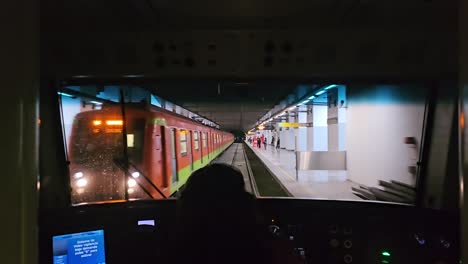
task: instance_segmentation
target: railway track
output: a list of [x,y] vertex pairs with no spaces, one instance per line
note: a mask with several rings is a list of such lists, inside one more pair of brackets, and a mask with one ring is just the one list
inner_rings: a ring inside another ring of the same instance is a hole
[[259,192],[251,169],[250,164],[244,149],[243,145],[240,143],[234,143],[231,147],[224,152],[214,163],[225,163],[237,168],[242,172],[245,184],[246,190],[257,197],[259,196]]

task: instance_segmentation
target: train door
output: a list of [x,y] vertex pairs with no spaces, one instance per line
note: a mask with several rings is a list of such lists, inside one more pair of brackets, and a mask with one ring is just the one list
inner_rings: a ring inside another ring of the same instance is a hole
[[[169,149],[167,146],[166,140],[168,132],[167,133],[167,128],[163,126],[159,126],[160,136],[156,135],[156,140],[155,138],[156,146],[156,151],[159,151],[160,155],[160,159],[155,160],[158,163],[153,165],[158,166],[161,174],[161,185],[164,189],[170,186],[170,179],[168,179],[168,170],[169,166],[167,165],[168,157],[167,149]],[[160,150],[157,150],[159,146]]]
[[188,134],[188,140],[187,138],[188,146],[188,151],[190,166],[190,171],[193,172],[193,159],[192,138],[192,132],[191,130]]
[[171,128],[170,131],[170,149],[171,167],[172,183],[174,183],[178,181],[177,162],[176,143],[176,130],[173,128]]

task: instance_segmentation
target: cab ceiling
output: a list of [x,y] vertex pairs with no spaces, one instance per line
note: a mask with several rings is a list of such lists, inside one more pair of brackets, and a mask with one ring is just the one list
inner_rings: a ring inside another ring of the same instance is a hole
[[[41,4],[41,48],[59,46],[51,52],[59,53],[61,44],[57,44],[62,32],[80,39],[81,33],[117,32],[127,33],[142,32],[158,37],[158,31],[191,32],[198,30],[217,30],[229,32],[240,30],[270,30],[274,36],[274,30],[305,30],[314,29],[325,30],[349,29],[358,32],[364,29],[383,31],[388,29],[418,32],[421,29],[445,32],[450,30],[456,33],[458,1],[434,0],[298,0],[291,1],[277,0],[243,0],[231,1],[209,0],[83,0],[66,1],[60,0],[43,0]],[[195,81],[191,82],[156,82],[148,86],[155,94],[219,123],[223,129],[231,130],[240,129],[245,131],[277,103],[288,95],[298,85],[293,83],[253,82],[244,83],[233,81],[225,82],[211,81]],[[94,58],[81,64],[80,68],[94,69]],[[60,56],[65,57],[73,55],[78,58],[87,58],[82,53],[74,51]],[[310,30],[313,39],[321,40],[321,35]],[[277,70],[277,74],[284,72],[296,72],[296,67],[285,70]],[[92,39],[83,38],[88,45],[95,45]],[[63,64],[79,63],[72,59]],[[337,65],[329,70],[340,69]],[[140,64],[132,68],[138,70]],[[222,65],[216,66],[220,70]]]
[[72,1],[54,0],[43,0],[41,4],[41,28],[48,30],[87,31],[143,31],[162,28],[199,29],[232,29],[317,28],[368,27],[405,28],[413,26],[440,27],[456,23],[457,1],[425,0],[298,0],[291,1],[277,0],[243,0],[231,1],[209,0],[122,0],[118,1],[110,0],[76,0]]

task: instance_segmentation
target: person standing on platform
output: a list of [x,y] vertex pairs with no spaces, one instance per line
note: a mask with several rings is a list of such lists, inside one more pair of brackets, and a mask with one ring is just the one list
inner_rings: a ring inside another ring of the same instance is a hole
[[259,136],[257,139],[257,147],[260,148],[261,148],[261,139]]
[[264,146],[265,151],[267,147],[267,137],[265,137],[263,142]]
[[257,143],[257,138],[255,135],[253,138],[253,147],[255,147]]
[[280,147],[280,138],[278,138],[276,148],[277,149],[281,148]]

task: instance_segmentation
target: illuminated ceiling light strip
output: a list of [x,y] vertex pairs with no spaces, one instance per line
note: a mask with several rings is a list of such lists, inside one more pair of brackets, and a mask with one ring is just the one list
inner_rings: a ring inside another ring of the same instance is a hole
[[327,90],[337,87],[337,85],[335,84],[331,84],[333,85],[330,85],[324,88],[326,90]]
[[322,94],[325,93],[325,90],[322,90],[316,93],[317,96]]
[[312,100],[316,98],[317,97],[313,96],[311,96],[307,99]]
[[58,94],[64,96],[73,98],[75,96],[62,92],[58,92]]
[[94,101],[89,101],[94,104],[100,105],[104,104],[102,102]]

